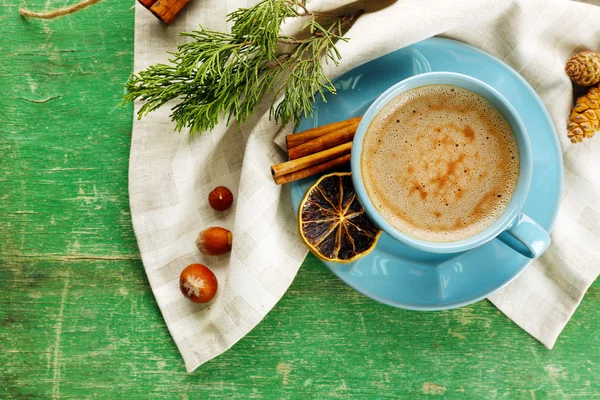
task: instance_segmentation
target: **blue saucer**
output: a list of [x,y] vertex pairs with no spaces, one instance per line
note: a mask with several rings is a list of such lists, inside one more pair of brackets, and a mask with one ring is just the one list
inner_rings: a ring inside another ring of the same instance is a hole
[[[369,105],[385,90],[402,79],[425,72],[436,71],[448,71],[466,74],[488,83],[504,95],[518,111],[528,130],[533,150],[534,162],[532,185],[523,211],[542,226],[550,231],[558,210],[563,178],[562,156],[554,126],[544,105],[530,85],[512,69],[497,59],[477,49],[460,42],[439,38],[431,38],[399,50],[353,69],[334,80],[338,95],[326,95],[326,103],[320,99],[314,103],[314,116],[301,121],[296,131],[300,131],[364,114]],[[473,250],[451,254],[436,254],[419,251],[402,244],[385,233],[381,235],[377,248],[368,255],[350,264],[325,263],[342,281],[368,297],[392,306],[418,310],[438,310],[459,307],[481,300],[516,277],[531,262],[496,239]],[[306,190],[316,181],[317,176],[292,183],[291,188],[292,203],[296,212]]]

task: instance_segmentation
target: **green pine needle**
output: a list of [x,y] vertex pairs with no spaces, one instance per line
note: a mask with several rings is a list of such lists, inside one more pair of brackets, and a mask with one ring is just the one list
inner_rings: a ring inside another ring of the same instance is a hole
[[[326,61],[339,62],[340,55],[335,47],[335,42],[341,39],[345,25],[357,18],[359,14],[335,18],[329,15],[307,12],[303,4],[287,0],[263,0],[250,9],[240,9],[228,15],[228,21],[234,22],[230,34],[202,29],[182,34],[192,40],[188,43],[180,45],[170,60],[170,65],[156,64],[132,76],[126,85],[127,93],[124,97],[124,103],[138,99],[144,103],[138,113],[139,119],[174,99],[181,101],[172,108],[171,119],[176,122],[176,131],[189,127],[191,133],[213,129],[223,117],[228,124],[232,117],[240,124],[246,121],[253,113],[263,97],[268,94],[272,96],[271,116],[284,124],[312,114],[312,106],[317,96],[324,98],[325,93],[335,93],[334,86],[324,73],[320,60],[324,55]],[[280,36],[280,27],[285,18],[307,16],[308,21],[302,28],[307,37],[301,40]],[[325,16],[329,23],[321,25],[316,18]],[[283,100],[275,106],[275,99],[283,93]],[[282,45],[288,48],[286,53],[281,51]]]

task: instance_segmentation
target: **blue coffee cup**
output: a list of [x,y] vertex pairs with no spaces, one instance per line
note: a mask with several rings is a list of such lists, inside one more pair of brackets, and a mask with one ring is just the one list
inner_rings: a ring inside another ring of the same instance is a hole
[[[419,250],[436,253],[452,253],[466,251],[482,245],[496,238],[524,256],[530,258],[537,258],[547,249],[551,240],[547,231],[521,211],[529,192],[532,177],[533,163],[531,146],[527,131],[516,110],[501,94],[488,84],[466,75],[448,72],[432,72],[417,75],[402,81],[391,87],[378,97],[365,113],[357,129],[353,142],[351,156],[351,166],[354,186],[361,202],[372,220],[384,231],[399,241]],[[498,219],[482,232],[462,240],[447,242],[432,242],[418,239],[398,230],[382,217],[373,204],[365,188],[361,171],[361,160],[363,148],[363,139],[372,120],[387,103],[402,93],[423,86],[440,84],[453,85],[472,91],[486,99],[501,113],[509,124],[516,140],[519,152],[520,169],[516,188],[508,205]]]

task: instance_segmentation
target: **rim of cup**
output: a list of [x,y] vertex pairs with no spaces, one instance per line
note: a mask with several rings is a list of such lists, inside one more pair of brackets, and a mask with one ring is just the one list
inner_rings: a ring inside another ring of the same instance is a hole
[[[472,249],[488,242],[510,227],[519,214],[528,194],[532,176],[533,162],[531,152],[531,146],[526,128],[521,118],[516,110],[506,98],[491,86],[484,82],[470,76],[453,72],[429,72],[410,77],[390,87],[377,98],[366,111],[357,129],[353,142],[351,154],[351,163],[352,177],[356,192],[363,206],[375,224],[394,238],[414,248],[424,251],[436,253],[451,253],[460,252]],[[467,238],[456,241],[442,242],[427,241],[415,238],[395,228],[381,216],[373,204],[364,186],[361,168],[362,149],[364,137],[373,118],[393,99],[404,92],[427,85],[451,85],[461,87],[480,95],[489,102],[502,114],[509,124],[517,143],[520,164],[517,185],[509,203],[499,218],[481,232]]]

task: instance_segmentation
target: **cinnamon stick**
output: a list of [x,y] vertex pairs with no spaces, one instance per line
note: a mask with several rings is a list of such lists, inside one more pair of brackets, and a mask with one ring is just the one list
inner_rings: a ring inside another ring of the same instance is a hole
[[286,141],[288,152],[295,147],[314,139],[328,134],[340,129],[352,126],[355,132],[362,117],[358,117],[349,119],[307,130],[301,133],[293,134],[287,136]]
[[275,181],[276,180],[283,175],[285,175],[299,171],[340,157],[350,153],[352,145],[352,142],[348,142],[323,151],[319,152],[286,162],[274,165],[271,168],[271,172]]
[[293,160],[320,151],[331,148],[344,143],[351,142],[356,132],[356,125],[350,124],[317,138],[316,138],[299,145],[288,150],[289,159]]
[[149,9],[157,0],[138,0],[140,4],[142,4],[145,8]]
[[[158,0],[153,3],[149,9],[154,15],[166,24],[170,24],[181,11],[184,7],[190,0]],[[141,4],[150,3],[147,1]]]
[[350,162],[351,154],[349,153],[340,157],[332,159],[332,160],[303,169],[285,175],[281,175],[274,178],[275,183],[279,185],[284,184],[318,174],[326,171],[349,163]]

